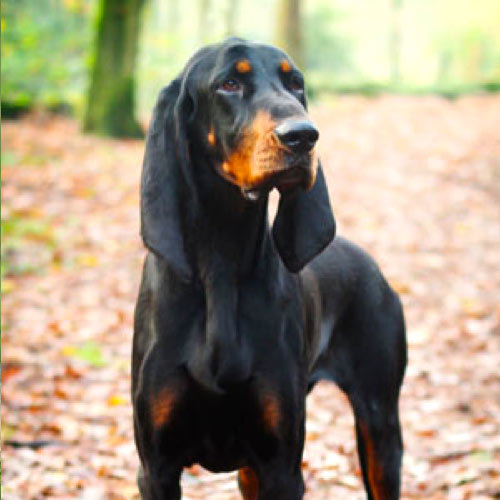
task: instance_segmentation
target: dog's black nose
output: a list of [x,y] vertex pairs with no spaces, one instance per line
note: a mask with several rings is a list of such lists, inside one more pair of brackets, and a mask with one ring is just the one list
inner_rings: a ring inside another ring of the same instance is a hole
[[309,152],[314,146],[319,136],[319,132],[310,121],[304,120],[287,120],[275,128],[275,133],[281,142],[287,147],[294,152],[299,153]]

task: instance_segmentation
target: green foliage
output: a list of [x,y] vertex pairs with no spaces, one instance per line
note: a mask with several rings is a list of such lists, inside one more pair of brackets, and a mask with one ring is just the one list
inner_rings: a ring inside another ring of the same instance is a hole
[[340,34],[338,28],[338,22],[342,19],[343,15],[340,11],[334,9],[330,3],[319,2],[319,3],[312,4],[304,19],[305,46],[306,52],[306,67],[308,71],[319,72],[327,72],[335,74],[342,73],[353,69],[352,56],[352,44],[347,37]]
[[[37,273],[43,271],[46,264],[52,260],[52,253],[56,245],[56,238],[52,227],[48,222],[19,215],[10,215],[1,221],[1,237],[2,241],[1,252],[1,273],[2,293],[8,293],[11,284],[8,277]],[[25,250],[27,248],[31,248],[32,252],[27,254],[32,258],[21,258],[19,254],[21,249]]]
[[483,94],[500,92],[500,82],[490,82],[474,84],[438,84],[425,86],[421,85],[381,83],[368,81],[363,83],[337,83],[328,78],[323,75],[313,75],[308,90],[309,97],[316,99],[332,94],[345,94],[362,95],[368,97],[374,97],[384,94],[394,94],[420,96],[423,95],[437,95],[449,99],[454,99],[466,94]]
[[74,105],[80,103],[87,79],[86,61],[91,32],[90,16],[93,0],[2,0],[2,84],[1,95],[3,112],[15,114],[38,103],[49,108],[60,108],[67,103]]
[[500,77],[500,48],[493,35],[485,32],[476,27],[472,27],[461,32],[441,36],[436,43],[436,49],[439,59],[439,65],[436,79],[441,83],[454,82],[471,83],[494,77]]
[[39,240],[44,240],[46,243],[53,244],[53,237],[50,225],[44,221],[16,216],[12,216],[1,221],[1,227],[2,237],[9,237],[13,243],[19,239],[28,238]]
[[65,349],[65,353],[72,357],[74,357],[86,362],[90,365],[96,367],[101,367],[106,364],[104,358],[101,347],[94,342],[89,341],[78,347],[71,346]]
[[[500,4],[499,0],[477,0],[474,4],[467,0],[403,0],[401,8],[401,80],[398,88],[390,86],[389,34],[391,27],[390,2],[383,0],[355,2],[348,0],[310,0],[303,2],[303,34],[305,49],[305,69],[309,88],[313,96],[329,91],[358,89],[368,95],[383,91],[426,92],[434,90],[447,94],[481,90],[496,91],[500,81],[500,31],[498,27]],[[81,110],[88,85],[92,44],[98,0],[2,0],[2,116],[13,116],[34,105],[67,110],[66,102]],[[204,43],[220,41],[228,32],[228,12],[236,5],[236,13],[230,30],[232,34],[268,43],[274,39],[277,0],[211,0],[204,22],[199,14],[201,2],[197,0],[146,0],[141,33],[138,67],[136,73],[138,109],[149,114],[159,90],[177,74],[193,51]],[[108,68],[105,78],[117,78],[113,68]]]
[[12,151],[2,151],[1,156],[1,164],[3,167],[10,166],[14,166],[20,163],[20,156],[14,152]]

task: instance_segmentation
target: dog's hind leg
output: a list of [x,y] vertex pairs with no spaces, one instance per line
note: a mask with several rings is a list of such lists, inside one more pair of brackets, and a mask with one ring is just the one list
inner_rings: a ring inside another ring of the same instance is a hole
[[361,288],[332,333],[330,344],[318,360],[311,381],[311,387],[318,378],[326,378],[336,382],[349,398],[355,417],[358,452],[365,486],[369,500],[398,500],[400,492],[400,470],[402,455],[402,439],[398,411],[399,392],[406,364],[406,352],[405,329],[401,306],[397,297],[384,282],[378,283],[376,293],[373,289],[373,283]]
[[387,288],[382,304],[371,301],[361,300],[360,308],[351,315],[346,322],[349,348],[348,358],[351,366],[346,372],[348,375],[343,384],[355,414],[356,430],[358,452],[365,486],[369,500],[398,500],[400,493],[400,471],[403,448],[398,409],[399,394],[406,364],[406,352],[405,327],[399,300],[391,290]]
[[[399,500],[400,486],[400,470],[402,454],[402,441],[397,408],[386,408],[374,407],[377,403],[373,400],[367,404],[362,403],[359,407],[355,406],[357,446],[365,486],[369,500]],[[372,410],[368,407],[373,404]]]

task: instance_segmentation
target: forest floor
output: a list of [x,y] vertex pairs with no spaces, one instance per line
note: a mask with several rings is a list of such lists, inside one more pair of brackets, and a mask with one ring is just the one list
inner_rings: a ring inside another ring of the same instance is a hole
[[[500,499],[500,95],[462,97],[452,101],[434,97],[339,97],[312,110],[321,134],[319,146],[340,233],[358,243],[375,257],[393,287],[402,295],[408,330],[409,362],[400,402],[405,448],[402,495],[403,499]],[[135,472],[138,462],[133,442],[129,384],[133,310],[145,251],[139,237],[138,187],[143,150],[142,141],[108,140],[82,135],[75,120],[35,115],[20,120],[2,122],[2,497],[6,500],[43,499],[122,500],[137,499]],[[345,397],[335,386],[321,382],[308,400],[307,439],[303,467],[308,499],[364,498],[355,446],[352,415]],[[210,474],[196,466],[183,473],[183,499],[239,499],[234,474]],[[38,449],[22,446],[34,440],[43,440]]]

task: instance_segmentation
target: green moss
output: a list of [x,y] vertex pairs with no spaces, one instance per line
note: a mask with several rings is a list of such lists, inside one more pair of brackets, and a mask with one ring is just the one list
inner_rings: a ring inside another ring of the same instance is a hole
[[118,137],[143,137],[143,132],[134,116],[135,104],[135,85],[134,76],[139,32],[140,16],[144,0],[101,0],[99,13],[97,17],[96,37],[92,67],[92,76],[84,122],[84,130],[104,135]]

